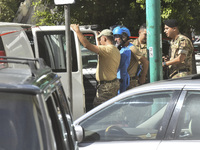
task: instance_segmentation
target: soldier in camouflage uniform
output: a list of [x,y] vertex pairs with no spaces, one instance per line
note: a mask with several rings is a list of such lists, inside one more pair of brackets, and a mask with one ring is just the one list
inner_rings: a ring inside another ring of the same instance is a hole
[[170,48],[170,60],[168,61],[164,61],[162,64],[163,67],[167,66],[169,67],[169,71],[170,73],[169,78],[176,78],[181,77],[192,74],[192,60],[193,46],[191,40],[185,36],[179,33],[178,24],[178,22],[174,19],[169,19],[171,20],[167,20],[163,23],[165,23],[164,32],[166,33],[167,37],[172,38]]
[[147,52],[146,37],[147,33],[146,32],[146,24],[144,24],[140,26],[139,33],[139,37],[133,41],[131,43],[136,46],[136,47],[142,54],[145,58],[148,58]]
[[[130,89],[139,85],[140,84],[144,84],[146,81],[146,77],[148,70],[149,63],[146,57],[144,57],[142,52],[141,52],[135,45],[130,48],[131,52],[131,60],[130,64],[128,68],[128,72],[130,76],[130,84],[128,88],[129,89]],[[140,61],[142,65],[143,66],[140,77],[139,78],[139,84],[138,82],[138,78],[137,74],[139,63]]]
[[97,37],[99,41],[100,45],[94,45],[89,42],[80,31],[79,26],[80,25],[72,24],[71,27],[77,34],[78,37],[83,46],[89,50],[90,50],[98,54],[99,58],[98,59],[96,74],[96,79],[98,83],[97,88],[96,96],[93,103],[95,107],[100,104],[104,102],[117,95],[120,85],[119,79],[118,81],[117,77],[117,73],[120,62],[121,56],[119,51],[113,44],[113,34],[111,30],[107,29],[103,30]]
[[[139,33],[139,37],[136,39],[132,41],[129,41],[135,46],[131,47],[131,53],[132,51],[131,57],[131,61],[128,70],[128,72],[130,76],[130,84],[128,88],[129,89],[130,89],[139,85],[146,83],[146,76],[148,72],[149,62],[147,58],[148,57],[147,55],[146,38],[146,24],[144,24],[140,26]],[[140,76],[137,74],[139,70],[140,72],[141,70]],[[138,68],[139,67],[141,68]]]

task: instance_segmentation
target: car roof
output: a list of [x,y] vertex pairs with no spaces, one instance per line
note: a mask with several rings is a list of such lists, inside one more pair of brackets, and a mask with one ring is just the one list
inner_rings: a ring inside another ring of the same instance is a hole
[[14,27],[14,26],[18,27],[27,26],[33,26],[30,24],[25,24],[19,23],[5,22],[0,22],[0,27],[6,26],[5,27],[11,26]]
[[[0,69],[0,91],[5,92],[27,93],[31,94],[35,94],[39,93],[53,80],[57,80],[60,78],[56,75],[58,74],[53,73],[49,67],[47,66],[43,66],[39,69],[37,69],[32,66],[33,67],[29,66],[26,68],[16,68],[4,67]],[[25,63],[23,58],[23,62],[21,63]],[[11,58],[9,57],[3,57],[6,58]],[[38,59],[33,59],[34,61]],[[9,60],[4,60],[7,61],[9,62]],[[0,60],[0,61],[4,61],[3,60]],[[19,63],[19,62],[20,61],[16,62]],[[30,60],[32,59],[27,59]],[[28,64],[31,65],[33,64]]]
[[139,86],[134,88],[127,91],[127,93],[122,93],[122,95],[129,95],[128,92],[133,93],[140,93],[146,91],[146,92],[162,90],[180,90],[184,88],[184,87],[189,85],[192,86],[196,86],[194,85],[200,86],[200,74],[194,74],[196,75],[191,75],[184,77],[174,79],[162,80],[146,84],[142,85]]

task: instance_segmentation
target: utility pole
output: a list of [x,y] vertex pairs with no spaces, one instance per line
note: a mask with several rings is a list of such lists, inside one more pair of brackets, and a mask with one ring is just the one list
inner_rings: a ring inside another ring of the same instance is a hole
[[73,105],[72,88],[72,61],[71,57],[72,59],[71,52],[71,41],[70,24],[71,24],[70,21],[70,5],[68,4],[72,4],[75,3],[75,0],[54,0],[54,3],[57,5],[64,5],[65,19],[65,29],[66,45],[66,56],[67,72],[67,79],[68,83],[67,87],[67,91],[66,95],[70,102],[71,110],[73,113]]
[[147,50],[148,50],[150,66],[149,65],[150,75],[150,82],[153,82],[164,79],[163,78],[162,57],[162,44],[161,25],[160,4],[160,0],[146,0],[146,16],[147,34]]
[[70,5],[64,5],[65,13],[65,26],[66,30],[65,28],[66,46],[66,59],[67,65],[66,63],[67,67],[67,76],[68,86],[66,95],[67,95],[71,104],[71,110],[73,113],[73,102],[72,98],[73,100],[72,93],[72,61],[71,57],[72,59],[71,48],[71,41],[70,26],[71,22],[70,24]]

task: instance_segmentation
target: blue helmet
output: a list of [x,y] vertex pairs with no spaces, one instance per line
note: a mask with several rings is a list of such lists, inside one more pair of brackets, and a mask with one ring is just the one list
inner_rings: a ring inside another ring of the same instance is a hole
[[131,35],[129,29],[123,26],[118,26],[114,28],[113,31],[113,35],[118,34],[118,35],[122,35],[122,33],[126,33],[128,36],[129,38]]

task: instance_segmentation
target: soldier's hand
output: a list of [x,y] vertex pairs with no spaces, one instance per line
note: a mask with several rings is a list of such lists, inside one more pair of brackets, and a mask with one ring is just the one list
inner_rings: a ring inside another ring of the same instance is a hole
[[80,31],[79,26],[79,24],[71,24],[70,27],[76,32]]

